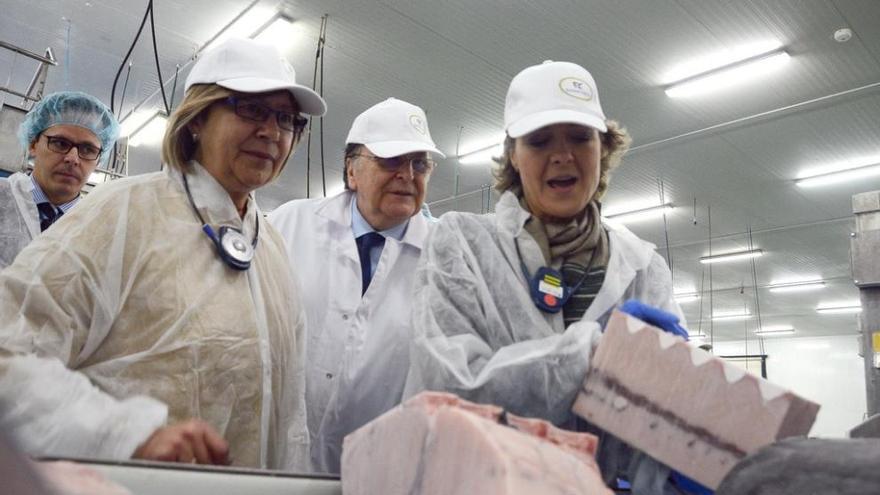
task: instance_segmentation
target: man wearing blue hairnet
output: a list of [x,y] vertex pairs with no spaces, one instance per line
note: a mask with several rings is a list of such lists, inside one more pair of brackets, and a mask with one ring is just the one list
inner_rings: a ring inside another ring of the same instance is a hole
[[19,129],[19,140],[33,166],[32,174],[16,173],[5,179],[0,179],[0,269],[8,266],[26,245],[77,203],[83,186],[100,161],[107,159],[119,133],[119,125],[109,109],[95,97],[79,92],[58,92],[46,96],[27,114]]

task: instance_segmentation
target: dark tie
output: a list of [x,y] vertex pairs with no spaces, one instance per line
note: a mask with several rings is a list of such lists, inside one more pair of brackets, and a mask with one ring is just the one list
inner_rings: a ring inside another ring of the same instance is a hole
[[362,295],[365,293],[370,283],[372,275],[370,256],[370,251],[375,247],[380,247],[384,245],[385,239],[382,235],[376,232],[370,232],[357,238],[356,241],[362,272]]
[[63,215],[63,211],[54,207],[54,206],[47,202],[42,202],[37,205],[40,215],[40,221],[41,231],[44,231],[58,219]]

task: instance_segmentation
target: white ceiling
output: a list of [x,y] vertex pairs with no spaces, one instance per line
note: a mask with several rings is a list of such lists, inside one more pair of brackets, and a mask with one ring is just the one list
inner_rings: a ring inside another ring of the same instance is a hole
[[[288,55],[303,82],[311,85],[321,15],[328,14],[323,88],[330,110],[323,120],[324,168],[330,190],[340,187],[343,142],[353,116],[390,95],[418,104],[427,111],[434,140],[448,156],[431,180],[428,199],[436,216],[448,210],[490,211],[496,198],[483,187],[492,183],[488,164],[459,166],[453,156],[500,131],[505,91],[511,77],[524,67],[549,59],[579,62],[595,75],[606,114],[624,124],[634,137],[634,148],[613,177],[605,211],[621,210],[646,199],[659,200],[661,181],[666,199],[677,206],[667,219],[631,225],[634,232],[671,253],[677,291],[705,291],[702,300],[683,305],[693,330],[712,331],[717,340],[741,339],[757,326],[757,319],[709,324],[710,302],[717,312],[747,309],[766,325],[793,324],[800,335],[856,334],[855,316],[819,316],[814,309],[820,303],[858,300],[858,292],[851,282],[849,256],[852,194],[880,188],[880,178],[809,190],[796,187],[793,181],[800,169],[859,156],[880,155],[880,0],[694,0],[540,1],[502,0],[260,1],[261,6],[277,6],[294,18]],[[109,102],[112,80],[141,20],[147,1],[0,0],[0,39],[39,53],[51,46],[60,63],[50,71],[47,90],[74,89],[87,91]],[[793,57],[785,69],[758,82],[693,99],[669,99],[664,93],[664,74],[686,59],[742,44],[770,39],[780,41]],[[154,5],[160,64],[166,81],[180,64],[182,82],[190,61],[202,45],[249,4],[249,0],[156,0]],[[123,113],[137,103],[158,109],[158,85],[148,26],[135,51]],[[306,147],[301,147],[278,182],[259,192],[260,203],[267,209],[306,195]],[[0,84],[23,91],[34,72],[34,61],[0,49]],[[755,261],[707,267],[696,260],[710,252],[717,253],[748,248],[751,229],[751,245],[766,253]],[[768,284],[808,278],[824,278],[827,288],[809,293],[777,294],[767,291]],[[320,125],[314,122],[309,185],[312,197],[321,192]],[[159,170],[157,146],[132,149],[131,173]],[[835,43],[832,33],[843,26],[855,31],[848,43]]]

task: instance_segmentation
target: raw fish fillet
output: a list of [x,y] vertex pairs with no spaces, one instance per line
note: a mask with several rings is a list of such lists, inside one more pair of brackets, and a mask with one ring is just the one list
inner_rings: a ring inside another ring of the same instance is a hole
[[573,407],[575,413],[661,462],[715,490],[729,470],[747,455],[782,438],[807,435],[815,419],[820,406],[689,344],[679,337],[661,331],[631,316],[614,311],[593,357],[586,378]]
[[60,495],[132,495],[130,491],[106,478],[99,472],[87,466],[65,461],[58,461],[54,462],[42,462],[37,464],[38,471],[52,488]]
[[341,471],[344,495],[377,494],[391,495],[478,494],[532,495],[536,494],[607,495],[613,494],[603,483],[595,458],[597,438],[593,435],[562,430],[543,420],[518,417],[505,412],[497,406],[474,404],[447,393],[423,392],[347,436],[344,440]]

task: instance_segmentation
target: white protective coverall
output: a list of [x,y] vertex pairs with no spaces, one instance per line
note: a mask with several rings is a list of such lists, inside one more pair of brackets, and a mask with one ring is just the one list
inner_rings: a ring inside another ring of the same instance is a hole
[[411,217],[402,240],[386,238],[377,267],[367,291],[361,296],[362,278],[357,248],[351,226],[351,204],[355,193],[345,191],[334,197],[291,201],[269,214],[269,219],[285,239],[292,264],[296,270],[305,309],[308,331],[306,385],[309,428],[312,439],[312,455],[316,470],[338,474],[343,437],[400,403],[409,362],[408,357],[412,332],[410,323],[415,269],[428,231],[428,222],[421,212]]
[[[248,271],[232,270],[221,261],[187,200],[177,169],[105,183],[27,247],[0,277],[0,397],[15,405],[0,412],[0,424],[12,431],[28,453],[125,459],[159,426],[194,417],[207,421],[229,442],[233,465],[304,470],[309,464],[304,402],[304,321],[281,237],[267,222],[261,221],[255,260]],[[197,163],[187,173],[193,197],[204,218],[217,230],[221,224],[241,228],[249,239],[253,237],[256,215],[262,215],[251,198],[243,221],[224,188]]]
[[[563,427],[577,429],[577,421],[570,409],[588,370],[590,356],[612,311],[621,302],[633,298],[682,316],[673,294],[670,271],[653,246],[621,226],[606,225],[609,237],[609,260],[602,286],[581,320],[564,329],[563,313],[542,313],[531,300],[514,239],[518,240],[519,248],[528,271],[533,275],[545,262],[539,245],[523,227],[530,216],[512,192],[506,192],[500,198],[494,215],[448,212],[433,229],[417,269],[413,305],[413,328],[416,333],[410,358],[412,365],[407,379],[404,398],[425,390],[449,391],[473,401],[498,405],[518,415],[543,418]],[[617,439],[600,444],[599,460],[604,472],[626,470],[631,453]],[[669,471],[642,454],[635,469],[645,473],[640,482],[662,485]]]
[[15,173],[4,179],[0,177],[0,270],[12,263],[18,253],[41,233],[38,209],[33,198],[33,183],[30,176],[20,172]]

